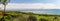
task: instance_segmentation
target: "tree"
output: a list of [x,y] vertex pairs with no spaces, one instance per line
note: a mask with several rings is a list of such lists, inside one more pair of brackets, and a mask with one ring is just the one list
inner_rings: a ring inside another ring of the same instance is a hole
[[5,13],[6,8],[7,0],[2,0],[1,3],[1,5],[2,3],[4,7],[3,16]]
[[3,4],[4,8],[3,13],[3,18],[0,20],[4,21],[4,17],[6,8],[6,6],[8,2],[8,0],[0,0],[0,3]]
[[29,21],[37,21],[37,18],[34,16],[28,16],[30,17],[26,20]]

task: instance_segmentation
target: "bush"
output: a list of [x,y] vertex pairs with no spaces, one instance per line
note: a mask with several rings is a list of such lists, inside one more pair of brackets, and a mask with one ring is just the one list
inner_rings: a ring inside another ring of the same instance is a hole
[[37,21],[37,18],[33,16],[28,16],[30,17],[26,20],[29,21]]
[[39,20],[41,21],[49,21],[47,20],[42,18],[42,19]]

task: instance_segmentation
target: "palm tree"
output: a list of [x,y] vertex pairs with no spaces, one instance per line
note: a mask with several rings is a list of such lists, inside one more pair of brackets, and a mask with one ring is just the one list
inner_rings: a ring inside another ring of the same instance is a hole
[[9,0],[0,0],[1,4],[3,4],[4,8],[3,13],[3,18],[0,20],[4,21],[4,17],[6,8],[6,6],[8,2],[7,1]]
[[7,0],[2,0],[1,3],[2,3],[4,7],[3,16],[5,14],[6,4],[7,4]]

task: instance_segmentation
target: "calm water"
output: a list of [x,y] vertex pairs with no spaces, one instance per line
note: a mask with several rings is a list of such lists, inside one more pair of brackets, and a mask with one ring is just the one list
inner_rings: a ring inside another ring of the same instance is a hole
[[25,12],[30,12],[37,13],[42,14],[40,13],[45,14],[49,14],[60,15],[60,9],[16,9],[14,10],[13,8],[14,12],[16,10],[16,11]]
[[60,9],[23,9],[19,11],[24,12],[28,12],[39,13],[47,14],[51,14],[60,15]]

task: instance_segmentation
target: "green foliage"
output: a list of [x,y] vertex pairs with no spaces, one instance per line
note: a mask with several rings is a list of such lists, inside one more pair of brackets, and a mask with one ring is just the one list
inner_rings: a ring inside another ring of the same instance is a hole
[[7,0],[1,0],[1,2],[4,6],[5,5],[7,4]]
[[26,20],[28,21],[32,20],[33,21],[37,21],[37,18],[33,16],[28,16],[30,17]]
[[[29,18],[29,16],[35,17],[37,20],[37,21],[41,21],[39,20],[42,19],[42,18],[46,20],[51,21],[55,18],[54,17],[57,19],[54,20],[58,21],[56,20],[60,21],[59,17],[60,19],[60,17],[56,15],[50,16],[52,15],[48,15],[40,14],[36,14],[29,12],[17,12],[11,11],[7,11],[5,16],[4,17],[5,21],[27,21],[25,20]],[[56,18],[56,17],[57,17],[58,18]]]
[[11,15],[5,15],[4,17],[5,21],[10,21],[12,19]]
[[48,20],[41,18],[41,19],[38,20],[42,21],[48,21]]
[[0,1],[1,3],[1,0]]

